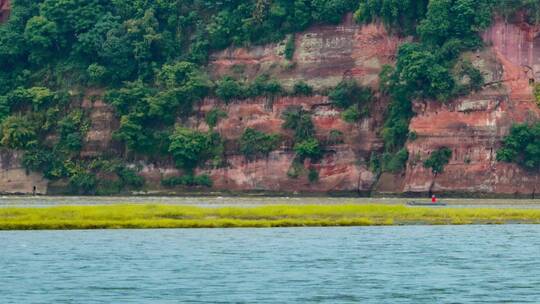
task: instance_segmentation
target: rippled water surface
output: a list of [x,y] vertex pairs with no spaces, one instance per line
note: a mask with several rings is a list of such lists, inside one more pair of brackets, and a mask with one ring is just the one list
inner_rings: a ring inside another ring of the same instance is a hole
[[540,298],[540,226],[520,225],[500,226],[421,226],[342,228],[148,230],[0,232],[0,303],[538,303]]

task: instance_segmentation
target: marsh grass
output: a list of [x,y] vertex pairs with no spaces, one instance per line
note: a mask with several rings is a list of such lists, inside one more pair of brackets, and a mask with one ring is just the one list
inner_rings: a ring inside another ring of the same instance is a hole
[[492,224],[518,223],[527,224],[540,224],[540,210],[492,209],[413,208],[405,206],[373,205],[303,205],[299,206],[281,205],[250,207],[226,207],[216,208],[185,206],[161,205],[108,205],[106,206],[63,206],[39,208],[0,208],[0,230],[78,229],[105,229],[128,228],[134,229],[157,228],[217,228],[240,227],[289,227],[312,226],[362,226],[385,225],[415,225],[419,224],[436,225]]

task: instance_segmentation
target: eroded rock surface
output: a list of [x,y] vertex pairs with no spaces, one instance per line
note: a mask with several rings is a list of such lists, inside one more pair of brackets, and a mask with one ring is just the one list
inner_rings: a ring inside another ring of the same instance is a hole
[[[247,127],[270,133],[280,133],[285,139],[283,146],[278,151],[272,152],[268,157],[248,161],[235,147],[229,148],[228,164],[225,168],[207,171],[215,182],[215,188],[223,190],[251,190],[319,192],[338,191],[369,191],[375,181],[376,176],[368,170],[367,165],[371,151],[382,148],[382,142],[376,135],[383,118],[382,115],[375,115],[356,124],[345,123],[341,118],[341,112],[334,108],[325,97],[315,96],[311,97],[285,97],[275,100],[271,108],[267,108],[265,98],[235,103],[224,106],[216,100],[207,100],[201,109],[202,113],[220,104],[229,116],[219,123],[216,130],[229,141],[238,140]],[[338,144],[333,143],[327,144],[327,152],[321,161],[312,164],[306,163],[304,169],[315,168],[319,173],[319,182],[309,183],[306,171],[298,178],[290,178],[287,174],[293,162],[295,155],[292,149],[292,132],[283,131],[281,115],[286,108],[293,105],[300,106],[312,113],[312,118],[315,125],[317,138],[323,142],[329,142],[330,132],[336,130],[343,133],[343,142]],[[381,105],[375,103],[374,108]]]
[[113,141],[112,137],[113,131],[119,127],[119,121],[115,115],[113,107],[103,101],[103,91],[89,90],[86,94],[82,102],[81,107],[88,112],[90,123],[90,127],[86,135],[81,153],[81,157],[96,157],[113,148]]
[[[411,130],[417,134],[417,138],[406,143],[411,157],[403,175],[383,174],[380,178],[369,171],[368,161],[372,152],[381,150],[382,144],[379,135],[388,101],[377,95],[371,110],[372,116],[354,124],[345,123],[341,118],[341,112],[330,104],[327,97],[317,95],[310,97],[282,97],[271,100],[264,98],[232,101],[228,104],[209,98],[199,105],[192,117],[183,124],[202,130],[209,130],[204,121],[205,113],[217,106],[229,115],[215,127],[226,141],[226,166],[219,169],[199,170],[212,176],[215,190],[241,191],[314,192],[409,192],[422,193],[432,191],[501,194],[531,194],[540,191],[540,176],[522,169],[515,165],[496,162],[496,151],[513,123],[538,121],[540,112],[533,99],[531,84],[540,81],[540,44],[539,29],[522,24],[512,24],[498,21],[483,35],[488,47],[484,51],[465,55],[483,72],[488,85],[480,92],[446,103],[435,101],[420,101],[413,104],[416,115],[411,122]],[[303,80],[313,85],[319,93],[335,85],[345,78],[355,78],[362,84],[377,88],[379,74],[384,64],[394,63],[397,47],[406,40],[388,34],[382,25],[374,24],[360,27],[349,18],[339,26],[317,26],[295,36],[296,51],[291,63],[283,58],[284,43],[257,47],[229,49],[213,55],[209,67],[213,79],[233,74],[240,78],[251,79],[263,73],[268,73],[290,87],[298,80]],[[319,162],[303,164],[305,169],[314,168],[319,172],[319,181],[309,183],[306,171],[297,178],[287,176],[295,155],[292,149],[292,133],[281,128],[283,110],[292,105],[301,106],[312,113],[318,140],[327,143],[327,152]],[[102,101],[102,92],[90,90],[81,105],[90,117],[90,129],[86,136],[81,157],[94,157],[104,152],[117,153],[123,149],[115,146],[112,135],[119,123],[111,107]],[[38,192],[46,192],[47,182],[36,174],[27,175],[20,165],[20,155],[15,153],[11,156],[1,154],[0,192],[32,192],[35,184]],[[284,139],[283,145],[267,157],[248,160],[239,152],[238,140],[247,127],[270,133],[280,133]],[[147,179],[149,191],[169,191],[160,187],[161,178],[180,175],[171,159],[151,162],[141,158],[133,163],[142,167],[141,174]],[[452,158],[444,173],[435,176],[422,164],[432,151],[448,146],[453,152]],[[342,143],[328,143],[332,129],[343,133]],[[7,1],[0,0],[0,8],[5,7]],[[0,9],[0,19],[6,14]]]
[[[534,122],[540,120],[540,110],[533,100],[532,85],[540,78],[540,44],[539,29],[523,25],[509,24],[498,20],[484,35],[487,44],[492,46],[483,52],[471,55],[473,63],[481,69],[490,84],[481,92],[444,104],[437,102],[416,103],[415,108],[416,114],[411,123],[411,130],[418,135],[418,139],[408,142],[408,148],[411,156],[408,163],[403,191],[410,192],[448,191],[465,193],[470,192],[528,195],[540,191],[540,175],[526,171],[513,164],[500,163],[496,161],[496,152],[500,147],[502,138],[508,134],[513,123]],[[431,152],[442,147],[449,147],[453,152],[452,158],[444,173],[436,177],[427,169],[423,167],[423,162]]]
[[377,87],[378,77],[383,65],[394,62],[397,49],[403,40],[395,36],[389,35],[382,24],[373,24],[362,26],[355,23],[350,14],[340,26],[317,26],[295,36],[295,52],[293,62],[288,62],[284,58],[284,43],[254,47],[249,49],[239,48],[228,49],[212,56],[210,68],[215,76],[239,74],[243,77],[252,78],[262,73],[270,73],[290,88],[297,80],[304,80],[317,89],[321,89],[333,87],[345,77],[353,77],[363,84]]

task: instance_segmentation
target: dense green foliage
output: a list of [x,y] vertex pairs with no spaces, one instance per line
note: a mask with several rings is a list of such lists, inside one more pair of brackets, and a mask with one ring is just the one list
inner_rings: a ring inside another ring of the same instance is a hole
[[295,141],[297,142],[312,138],[315,134],[315,130],[313,122],[312,122],[310,113],[306,111],[300,106],[291,106],[286,109],[282,115],[282,117],[284,120],[283,128],[293,130],[294,132]]
[[294,35],[290,35],[287,39],[285,46],[284,55],[287,60],[292,60],[294,56],[295,48],[295,37]]
[[329,98],[332,103],[339,108],[346,109],[342,114],[342,119],[349,123],[357,122],[360,118],[369,114],[369,104],[373,98],[373,93],[370,89],[359,86],[355,80],[342,80],[329,94]]
[[167,62],[186,61],[197,63],[205,63],[210,51],[224,48],[230,45],[242,45],[271,42],[283,39],[286,34],[306,29],[311,23],[338,23],[345,12],[354,10],[357,5],[357,0],[294,0],[205,1],[191,0],[154,1],[138,0],[131,1],[121,0],[110,1],[102,0],[67,0],[63,1],[47,0],[13,0],[10,21],[0,29],[0,65],[13,72],[0,75],[3,82],[18,82],[20,77],[23,82],[31,76],[45,76],[47,85],[57,86],[62,84],[91,82],[98,83],[120,83],[127,80],[141,79],[151,81],[154,75],[154,70]]
[[303,167],[303,161],[308,158],[312,162],[318,161],[323,154],[323,148],[320,142],[315,136],[315,127],[311,118],[311,114],[303,109],[301,106],[289,106],[282,115],[284,122],[282,128],[287,129],[294,130],[294,143],[293,148],[296,154],[296,158],[290,168],[288,173],[288,177],[295,178],[299,177],[301,173],[305,171]]
[[116,111],[120,117],[120,127],[115,134],[115,138],[124,142],[129,150],[139,153],[148,154],[157,154],[166,151],[167,142],[166,138],[175,122],[176,117],[191,113],[192,105],[203,98],[208,92],[211,85],[205,74],[194,64],[186,62],[178,62],[172,65],[165,65],[156,74],[158,87],[150,87],[139,81],[128,83],[122,88],[109,91],[106,96],[106,100],[115,107]]
[[187,128],[177,127],[170,137],[169,151],[175,160],[178,167],[191,171],[198,166],[203,164],[208,160],[214,157],[219,157],[220,149],[222,145],[220,136],[216,133],[206,133]]
[[229,102],[236,99],[237,100],[262,96],[273,97],[282,93],[283,89],[280,83],[276,80],[265,74],[256,77],[252,82],[243,82],[235,80],[233,77],[227,76],[216,82],[215,95],[225,102]]
[[74,152],[78,152],[81,150],[83,142],[83,134],[86,133],[89,128],[89,124],[86,120],[83,112],[79,110],[74,110],[58,122],[58,128],[60,139],[59,146],[64,147],[67,151]]
[[275,150],[278,148],[280,141],[280,136],[277,134],[268,134],[251,128],[247,128],[240,139],[239,143],[240,147],[240,151],[245,157],[249,159],[258,156],[267,156],[270,152]]
[[361,117],[361,114],[356,106],[351,106],[344,111],[342,112],[341,117],[343,120],[349,123],[354,123],[358,121]]
[[445,147],[439,149],[432,152],[428,159],[424,160],[424,168],[430,168],[435,175],[442,173],[444,171],[444,167],[448,164],[452,155],[452,151]]
[[496,0],[498,12],[507,17],[508,18],[512,18],[516,12],[523,12],[526,19],[530,24],[536,24],[540,23],[540,2],[535,0]]
[[1,135],[0,144],[6,147],[14,149],[22,149],[29,148],[37,144],[37,140],[36,127],[33,122],[26,118],[21,116],[10,116],[4,120],[1,126]]
[[294,149],[298,157],[302,160],[306,158],[310,158],[312,160],[316,160],[320,158],[322,154],[320,144],[318,140],[314,138],[310,138],[302,141],[295,144]]
[[209,127],[212,129],[218,125],[220,119],[225,118],[227,117],[227,113],[224,111],[218,108],[212,108],[207,114],[206,112],[205,120]]
[[364,106],[372,100],[373,94],[371,89],[362,87],[354,80],[342,80],[329,94],[329,99],[338,107],[343,109],[355,105]]
[[416,25],[419,20],[423,19],[426,13],[429,0],[378,0],[360,0],[360,4],[358,9],[355,13],[356,20],[360,22],[367,23],[381,19],[390,29],[403,32],[405,34],[415,34]]
[[383,153],[382,158],[381,166],[382,171],[396,173],[402,172],[405,168],[407,160],[408,160],[409,154],[406,148],[401,148],[398,152],[394,154],[390,153]]
[[294,84],[293,90],[293,94],[296,96],[311,96],[313,93],[313,89],[310,85],[303,81],[299,81]]
[[244,87],[241,83],[237,81],[231,77],[227,76],[217,82],[216,89],[216,93],[217,97],[218,97],[226,102],[228,102],[234,99],[239,99],[244,98],[246,89]]
[[497,153],[497,160],[507,162],[511,162],[516,163],[528,169],[537,171],[540,170],[540,123],[536,123],[532,125],[526,124],[519,124],[512,127],[509,135],[504,138],[502,148]]

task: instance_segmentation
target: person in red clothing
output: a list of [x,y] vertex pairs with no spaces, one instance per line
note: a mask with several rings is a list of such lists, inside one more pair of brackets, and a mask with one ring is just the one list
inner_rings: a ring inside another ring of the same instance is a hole
[[433,202],[431,203],[437,203],[437,199],[435,195],[432,195],[431,201]]

